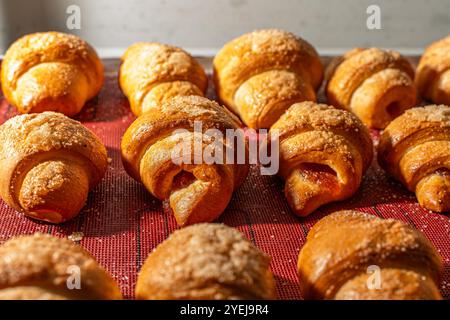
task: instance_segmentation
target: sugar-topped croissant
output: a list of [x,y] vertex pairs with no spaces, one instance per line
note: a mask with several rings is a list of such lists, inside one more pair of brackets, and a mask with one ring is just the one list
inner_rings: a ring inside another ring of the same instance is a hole
[[115,281],[96,261],[89,253],[80,246],[67,239],[58,238],[45,234],[36,233],[36,234],[12,238],[0,246],[0,300],[90,300],[123,299],[120,290]]
[[343,200],[350,197],[357,191],[364,173],[371,163],[373,154],[373,147],[371,138],[367,129],[357,117],[350,112],[338,109],[322,104],[317,104],[313,102],[303,102],[292,105],[271,128],[269,133],[272,140],[277,133],[279,137],[280,176],[286,181],[285,188],[285,195],[290,206],[295,213],[300,216],[306,216],[322,205],[334,201]]
[[87,101],[97,95],[102,86],[104,77],[102,63],[92,47],[77,36],[56,32],[45,32],[27,35],[14,42],[6,53],[2,62],[1,75],[2,90],[7,100],[18,109],[20,113],[34,113],[46,111],[56,111],[72,117],[79,112]]
[[107,168],[107,156],[105,147],[93,133],[78,122],[56,112],[45,112],[18,116],[10,119],[0,126],[0,194],[3,200],[12,207],[29,217],[54,223],[59,223],[70,219],[77,215],[86,202],[89,189],[93,188],[103,177]]
[[415,193],[420,205],[429,210],[440,212],[450,212],[450,107],[443,105],[431,105],[429,106],[411,109],[390,123],[381,136],[378,148],[378,161],[381,167],[407,187],[411,191]]
[[270,268],[270,257],[254,246],[237,230],[222,224],[201,223],[175,231],[148,256],[139,274],[136,287],[136,298],[157,300],[164,299],[183,299],[192,300],[203,299],[207,300],[244,299],[276,299],[275,281]]
[[437,104],[443,104],[450,105],[450,35],[445,38],[435,42],[428,47],[420,60],[416,73],[415,81],[419,92],[422,96]]
[[443,270],[441,258],[434,247],[421,233],[410,226],[400,221],[392,219],[381,219],[375,216],[356,211],[339,211],[325,217],[315,224],[309,232],[306,243],[301,249],[298,259],[298,272],[302,294],[305,299],[370,300],[412,300],[423,299],[427,300],[442,299],[439,289],[439,280]]
[[269,128],[291,104],[307,100],[316,101],[315,90],[320,86],[323,76],[323,67],[316,51],[309,43],[289,32],[273,29],[267,29],[246,34],[231,41],[224,46],[213,60],[215,86],[220,100],[235,113],[239,115],[247,126],[253,128]]
[[327,79],[326,92],[328,103],[334,106],[348,110],[356,114],[368,127],[383,128],[393,119],[399,115],[405,110],[416,105],[417,95],[414,83],[414,71],[410,63],[398,53],[393,51],[386,51],[375,48],[365,49],[357,48],[348,52],[343,56],[332,61],[326,71]]
[[149,109],[157,107],[165,101],[176,96],[183,96],[194,95],[203,96],[207,88],[207,77],[201,65],[190,55],[182,49],[175,47],[158,43],[136,43],[128,48],[121,59],[122,61],[119,78],[120,86],[122,90],[129,100],[132,112],[137,115],[147,112]]
[[[207,98],[196,96],[180,96],[165,102],[153,111],[142,115],[128,128],[123,137],[121,146],[123,163],[126,170],[134,179],[143,183],[150,193],[160,200],[168,200],[179,225],[213,221],[223,212],[231,198],[233,192],[246,178],[248,171],[248,163],[222,159],[228,154],[238,157],[238,152],[247,157],[247,148],[244,136],[238,134],[236,146],[241,144],[242,148],[234,148],[226,140],[226,130],[238,130],[243,124],[225,108]],[[204,157],[217,149],[218,161]],[[208,135],[208,131],[213,129],[223,137]]]

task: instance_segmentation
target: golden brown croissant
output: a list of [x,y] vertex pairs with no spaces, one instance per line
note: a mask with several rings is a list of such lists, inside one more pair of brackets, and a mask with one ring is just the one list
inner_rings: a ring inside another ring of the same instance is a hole
[[306,243],[301,249],[298,260],[298,271],[302,293],[305,299],[334,299],[379,300],[442,299],[438,287],[439,279],[443,269],[441,258],[431,243],[419,232],[410,226],[400,221],[392,219],[381,219],[374,216],[356,211],[340,211],[327,216],[315,224],[308,234]]
[[271,139],[277,132],[279,136],[280,175],[286,181],[285,188],[285,195],[292,210],[299,216],[306,216],[322,205],[331,202],[345,199],[353,195],[359,187],[362,176],[371,163],[373,152],[372,140],[367,129],[358,118],[349,112],[313,102],[302,102],[291,106],[270,129]]
[[32,218],[55,223],[65,222],[75,216],[85,204],[89,190],[97,184],[103,177],[107,168],[107,156],[105,147],[93,133],[78,122],[56,112],[44,112],[39,114],[22,115],[14,117],[0,126],[0,194],[4,201],[17,210]]
[[234,229],[221,224],[204,223],[191,226],[175,231],[148,256],[139,274],[136,289],[136,299],[206,299],[210,300],[239,299],[276,299],[275,281],[270,268],[270,257],[251,244],[241,233]]
[[383,128],[393,119],[399,115],[405,110],[414,106],[417,99],[417,95],[413,80],[414,76],[414,71],[410,63],[398,53],[393,51],[384,51],[376,48],[364,49],[357,48],[348,52],[343,56],[332,61],[326,71],[327,79],[326,92],[328,101],[331,105],[351,111],[357,115],[368,127]]
[[202,67],[195,59],[182,49],[175,47],[158,43],[136,43],[128,48],[122,57],[122,63],[119,76],[120,86],[122,90],[129,100],[132,112],[137,116],[151,109],[157,107],[165,101],[176,96],[183,96],[194,95],[203,96],[207,88],[207,77]]
[[0,300],[58,300],[73,299],[77,300],[88,299],[122,299],[120,289],[114,280],[95,260],[89,253],[80,246],[67,239],[58,238],[45,234],[38,234],[15,237],[4,243],[0,248]]
[[450,36],[435,42],[428,47],[420,60],[416,73],[415,81],[419,92],[422,96],[438,104],[443,104],[450,105]]
[[20,113],[33,113],[47,111],[57,111],[69,116],[77,114],[82,108],[86,101],[97,95],[102,86],[104,77],[103,72],[103,65],[92,47],[77,36],[55,32],[46,32],[27,35],[14,42],[6,53],[2,62],[1,75],[2,90],[7,100],[13,105],[17,107]]
[[439,105],[432,105],[426,107],[414,108],[408,111],[390,123],[381,136],[378,148],[378,162],[382,168],[406,186],[410,191],[415,192],[420,205],[429,210],[440,212],[450,211],[450,106]]
[[315,90],[320,86],[323,76],[323,67],[316,51],[310,44],[289,32],[273,29],[267,29],[246,34],[231,41],[224,46],[213,60],[215,86],[219,97],[224,104],[241,117],[244,123],[251,128],[269,128],[283,113],[288,107],[294,103],[307,100],[316,101]]
[[[126,170],[135,180],[141,181],[154,196],[161,200],[169,200],[172,209],[178,224],[183,225],[214,220],[223,212],[231,198],[233,192],[246,178],[248,171],[248,164],[239,164],[222,161],[224,164],[204,162],[203,156],[213,144],[218,144],[225,150],[230,148],[225,138],[225,130],[230,129],[235,130],[241,127],[240,121],[225,108],[214,102],[200,96],[180,96],[172,99],[161,105],[152,112],[143,114],[128,128],[123,137],[121,146],[123,163]],[[192,151],[186,162],[173,150],[186,143]],[[219,137],[211,140],[205,132],[210,129],[216,129],[224,135],[223,139]],[[196,122],[202,125],[202,132],[194,132]],[[247,147],[242,135],[240,141],[244,148],[243,152],[247,153]],[[200,150],[192,146],[197,140]],[[194,162],[192,157],[200,157],[200,161]],[[184,128],[183,132],[174,132],[179,130]],[[237,149],[231,150],[236,155]],[[223,151],[224,155],[228,152]]]

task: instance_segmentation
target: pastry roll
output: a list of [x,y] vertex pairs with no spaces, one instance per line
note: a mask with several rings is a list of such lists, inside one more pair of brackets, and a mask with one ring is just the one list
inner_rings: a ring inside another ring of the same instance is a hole
[[120,290],[115,281],[95,260],[89,253],[80,246],[67,239],[58,238],[45,234],[36,234],[11,238],[0,247],[0,300],[72,300],[123,299]]
[[361,182],[362,177],[372,161],[373,151],[372,141],[367,129],[358,118],[349,112],[313,102],[303,102],[292,105],[271,128],[269,134],[272,140],[276,134],[279,140],[279,174],[285,181],[285,195],[292,210],[299,216],[307,216],[323,204],[348,198],[356,192]]
[[156,108],[165,101],[176,96],[183,96],[194,95],[203,96],[207,88],[207,77],[202,67],[195,59],[182,49],[175,47],[158,43],[136,43],[128,48],[121,59],[122,63],[120,68],[119,81],[122,90],[129,100],[132,112],[138,116],[148,111],[153,108]]
[[[234,190],[245,180],[248,172],[248,162],[237,163],[238,151],[247,158],[247,147],[244,135],[238,135],[236,146],[240,145],[242,149],[235,148],[226,141],[226,130],[239,130],[243,124],[225,108],[207,98],[196,96],[180,96],[167,101],[153,111],[142,115],[128,128],[123,137],[121,146],[123,163],[126,170],[135,180],[142,182],[150,193],[160,200],[168,200],[177,222],[181,226],[201,222],[208,222],[214,220],[224,211],[230,200]],[[219,159],[206,159],[205,155],[218,149],[217,154],[223,153]],[[230,161],[221,157],[231,153],[237,161]],[[222,136],[212,136],[207,133],[213,129]],[[201,130],[196,129],[196,124],[201,124]]]
[[79,113],[86,102],[98,94],[103,84],[104,77],[102,63],[92,47],[77,36],[56,32],[44,32],[27,35],[14,42],[7,51],[2,62],[1,75],[2,90],[8,102],[15,106],[20,113],[36,113],[46,111],[57,111],[69,116]]
[[215,86],[220,100],[235,113],[239,115],[247,126],[253,128],[269,128],[292,104],[307,100],[316,101],[316,91],[320,85],[323,77],[323,67],[316,51],[309,43],[289,32],[273,29],[266,29],[246,34],[231,41],[224,46],[213,60]]
[[437,104],[441,104],[450,105],[450,36],[435,42],[428,47],[420,60],[416,73],[415,81],[420,95]]
[[414,71],[410,63],[397,52],[380,50],[376,48],[364,49],[357,48],[348,52],[343,56],[332,61],[327,69],[327,78],[326,93],[329,104],[355,113],[367,126],[375,128],[384,128],[391,121],[407,109],[416,105],[417,95],[414,83]]
[[54,223],[60,223],[70,219],[77,215],[86,202],[89,190],[99,183],[106,171],[108,163],[106,149],[99,139],[93,133],[78,122],[56,112],[44,112],[39,114],[21,115],[10,119],[0,126],[0,195],[5,202],[15,209],[32,218]]
[[429,210],[440,212],[450,211],[450,107],[442,105],[429,106],[411,109],[390,123],[381,136],[378,148],[378,162],[384,170],[398,180],[411,191],[415,193],[420,205]]
[[439,290],[439,279],[443,270],[441,258],[431,243],[419,232],[403,222],[392,219],[383,219],[367,214],[356,211],[339,211],[325,217],[315,224],[308,234],[306,243],[301,249],[298,260],[298,272],[302,294],[305,299],[370,300],[409,300],[424,299],[429,300],[442,299]]
[[136,299],[190,300],[263,299],[276,299],[275,281],[269,266],[270,258],[250,243],[241,233],[234,229],[221,224],[215,224],[201,223],[175,231],[148,256],[139,274],[136,287]]

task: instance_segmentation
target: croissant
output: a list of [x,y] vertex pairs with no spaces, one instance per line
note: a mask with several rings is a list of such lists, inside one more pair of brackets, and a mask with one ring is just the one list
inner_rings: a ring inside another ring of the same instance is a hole
[[424,97],[435,103],[450,105],[450,36],[449,36],[436,42],[429,46],[420,60],[416,73],[415,83],[416,83],[419,93]]
[[[142,182],[150,193],[160,200],[168,200],[178,224],[182,226],[199,222],[208,222],[214,220],[223,212],[230,200],[233,192],[246,178],[248,171],[248,162],[239,165],[238,161],[227,161],[220,159],[219,163],[207,163],[203,157],[213,145],[220,144],[224,155],[231,151],[237,158],[237,152],[242,151],[247,158],[247,146],[242,135],[237,137],[238,145],[244,146],[243,150],[233,149],[227,142],[225,135],[226,130],[238,130],[242,125],[239,120],[226,109],[218,104],[203,97],[195,96],[179,96],[165,102],[152,112],[141,115],[126,131],[123,137],[121,146],[123,163],[126,170],[135,180]],[[180,145],[188,145],[189,159],[183,160],[182,155],[175,152]],[[212,139],[205,133],[211,129],[217,129],[224,137],[216,137]],[[201,123],[202,131],[195,130],[196,123]],[[195,145],[200,145],[200,151]]]
[[295,213],[300,216],[308,215],[323,204],[348,198],[356,192],[361,182],[362,176],[371,163],[373,154],[373,147],[371,138],[367,129],[358,118],[349,112],[313,102],[303,102],[292,105],[269,130],[269,142],[276,135],[279,140],[279,175],[286,181],[285,188],[285,195],[290,206]]
[[294,103],[307,100],[316,101],[316,95],[315,91],[320,86],[323,76],[323,66],[316,51],[309,43],[289,32],[273,29],[267,29],[246,34],[231,41],[224,46],[215,57],[213,63],[215,87],[220,100],[234,112],[239,115],[247,126],[253,128],[268,128]]
[[32,218],[54,223],[59,223],[70,219],[76,215],[85,204],[89,189],[93,188],[103,177],[107,168],[107,156],[105,147],[93,133],[76,121],[56,112],[44,112],[39,114],[21,115],[10,119],[0,126],[0,195],[7,204],[19,211]]
[[36,234],[12,238],[0,246],[0,300],[43,300],[122,299],[120,289],[114,280],[95,260],[89,253],[80,246],[67,239],[58,238],[45,234],[36,233]]
[[102,86],[104,78],[103,71],[103,65],[92,47],[77,36],[55,32],[46,32],[27,35],[14,42],[6,53],[2,62],[1,75],[2,90],[7,100],[18,109],[19,113],[36,113],[46,111],[56,111],[72,117],[79,112],[87,101],[98,94]]
[[325,217],[315,224],[309,232],[306,243],[301,249],[298,259],[298,272],[301,290],[305,299],[372,300],[383,300],[442,299],[438,289],[439,279],[443,271],[442,261],[433,245],[418,231],[403,222],[392,219],[383,219],[357,211],[339,211]]
[[168,300],[180,299],[193,300],[257,299],[276,299],[276,293],[274,277],[270,269],[270,257],[251,244],[242,234],[235,229],[221,224],[201,223],[175,231],[148,256],[138,276],[136,287],[136,299],[159,300],[163,299]]
[[336,107],[351,111],[357,115],[367,126],[375,128],[383,128],[393,119],[409,108],[413,107],[416,103],[417,95],[414,83],[414,71],[410,63],[398,53],[393,51],[384,51],[376,48],[364,49],[358,48],[347,52],[344,56],[332,61],[326,71],[327,78],[326,91],[328,103]]
[[203,96],[207,88],[207,77],[202,67],[195,59],[182,49],[167,45],[156,43],[136,43],[128,48],[121,59],[122,63],[120,68],[119,81],[122,90],[129,100],[132,112],[137,116],[149,111],[149,109],[156,108],[165,101],[176,96],[183,96],[194,95]]
[[410,191],[415,193],[420,205],[429,210],[440,212],[450,211],[450,107],[442,105],[429,106],[411,109],[390,123],[381,136],[378,148],[378,162],[383,169],[407,187]]

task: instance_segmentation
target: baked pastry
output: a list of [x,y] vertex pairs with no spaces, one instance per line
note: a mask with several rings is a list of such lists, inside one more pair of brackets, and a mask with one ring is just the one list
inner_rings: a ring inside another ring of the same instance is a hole
[[44,112],[39,114],[21,115],[10,119],[0,126],[0,195],[7,204],[29,217],[54,223],[59,223],[70,219],[77,215],[86,202],[89,189],[93,188],[103,177],[107,168],[107,156],[105,147],[93,133],[78,122],[56,112]]
[[428,47],[420,60],[416,73],[415,81],[420,95],[437,104],[443,104],[450,105],[450,35],[445,38],[435,42]]
[[415,193],[420,205],[429,210],[440,212],[450,211],[450,107],[442,105],[429,106],[411,109],[390,123],[381,136],[378,148],[378,162],[383,169],[403,184],[409,190]]
[[323,66],[316,51],[309,43],[289,32],[273,29],[266,29],[246,34],[235,39],[226,44],[215,57],[213,62],[215,86],[220,100],[235,113],[239,115],[247,126],[253,128],[268,128],[294,103],[307,100],[316,101],[315,91],[320,86],[323,76]]
[[73,299],[78,300],[91,299],[123,299],[120,290],[115,281],[95,260],[89,253],[80,246],[67,239],[58,238],[45,234],[37,233],[33,235],[21,236],[10,239],[0,247],[0,300],[60,300]]
[[373,155],[372,141],[367,129],[357,117],[349,112],[313,102],[303,102],[292,105],[269,130],[269,142],[278,136],[279,142],[279,175],[286,181],[285,188],[285,195],[292,210],[299,216],[306,216],[322,205],[334,201],[343,200],[350,197],[357,191],[364,173],[371,163]]
[[207,88],[207,77],[201,65],[190,55],[182,49],[175,47],[158,43],[136,43],[128,48],[121,59],[122,63],[120,68],[119,81],[122,90],[129,100],[132,112],[137,116],[151,109],[157,107],[165,101],[176,96],[183,96],[194,95],[203,96]]
[[77,36],[56,32],[44,32],[27,35],[14,42],[7,51],[2,62],[1,75],[2,90],[8,102],[17,107],[19,113],[34,113],[46,111],[57,111],[69,116],[79,113],[86,102],[98,94],[103,84],[104,77],[102,63],[92,47]]
[[[123,137],[121,146],[123,163],[126,170],[135,180],[142,182],[150,193],[160,200],[168,200],[178,224],[183,225],[214,220],[223,212],[230,200],[233,192],[246,178],[248,171],[248,162],[239,165],[238,161],[228,161],[222,157],[216,161],[211,161],[205,157],[218,146],[224,157],[228,154],[234,155],[236,160],[237,152],[242,152],[247,157],[247,146],[243,135],[237,136],[238,144],[244,148],[239,150],[228,143],[225,134],[226,130],[238,130],[242,125],[239,120],[225,108],[207,98],[196,96],[181,96],[168,100],[153,111],[142,115],[128,128]],[[223,137],[213,137],[206,132],[215,128]],[[196,128],[196,124],[200,124],[202,128]]]
[[276,299],[275,281],[270,268],[270,257],[251,244],[242,234],[235,229],[221,224],[202,223],[175,231],[148,256],[139,274],[136,287],[136,299],[178,299],[195,300],[200,299],[211,300],[240,299]]
[[298,271],[302,295],[306,299],[399,300],[424,299],[430,300],[442,298],[438,290],[439,279],[443,271],[442,261],[433,245],[419,232],[410,226],[400,221],[392,219],[383,219],[367,214],[356,211],[339,211],[325,217],[315,224],[308,234],[306,243],[301,249],[298,260]]
[[388,123],[407,109],[416,105],[417,95],[414,83],[414,71],[410,63],[398,53],[393,51],[386,51],[375,48],[365,49],[357,48],[348,52],[343,56],[332,61],[326,71],[327,78],[326,91],[328,103],[334,106],[351,111],[357,115],[367,126],[375,128],[384,128]]

